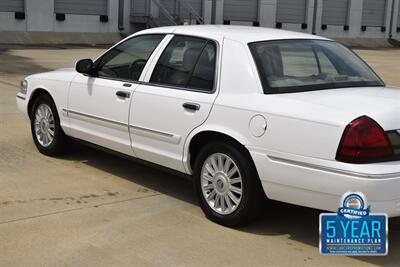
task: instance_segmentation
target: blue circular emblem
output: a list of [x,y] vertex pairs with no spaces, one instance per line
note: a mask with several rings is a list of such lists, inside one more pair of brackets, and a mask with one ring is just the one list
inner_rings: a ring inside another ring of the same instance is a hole
[[352,193],[347,193],[343,196],[342,201],[342,205],[339,209],[338,211],[338,215],[343,216],[349,219],[355,219],[370,215],[369,214],[370,210],[369,205],[367,208],[367,204],[365,196],[361,193],[357,193],[351,192]]
[[359,194],[351,194],[347,196],[346,196],[344,200],[343,201],[343,207],[350,208],[357,210],[363,210],[365,205],[364,200]]

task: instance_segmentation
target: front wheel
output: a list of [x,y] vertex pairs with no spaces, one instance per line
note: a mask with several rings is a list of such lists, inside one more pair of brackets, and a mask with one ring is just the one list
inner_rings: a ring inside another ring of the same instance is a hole
[[194,175],[195,175],[194,185],[200,205],[203,211],[209,219],[217,223],[228,226],[235,226],[242,225],[251,221],[257,214],[257,208],[264,203],[265,198],[257,172],[251,160],[244,149],[235,145],[221,142],[208,145],[201,150],[195,161]]
[[60,121],[55,104],[49,96],[45,95],[40,95],[35,101],[33,105],[31,117],[31,129],[33,138],[36,146],[41,153],[50,156],[55,156],[63,154],[66,150],[68,145],[69,140],[63,131],[60,125]]

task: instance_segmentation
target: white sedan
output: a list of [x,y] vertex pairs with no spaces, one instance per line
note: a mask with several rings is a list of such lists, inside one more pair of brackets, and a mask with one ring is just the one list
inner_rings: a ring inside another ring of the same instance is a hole
[[156,28],[139,32],[118,43],[94,61],[85,59],[78,62],[75,69],[65,69],[29,76],[21,84],[21,90],[17,95],[18,106],[30,120],[33,138],[38,150],[45,155],[54,156],[64,153],[71,139],[79,139],[193,176],[195,189],[201,207],[208,218],[220,224],[232,226],[245,223],[253,217],[266,196],[270,199],[325,210],[336,211],[341,197],[347,191],[363,192],[367,197],[374,212],[384,212],[392,216],[400,216],[400,90],[389,87],[353,52],[339,43],[320,37],[299,33],[254,27],[216,26],[209,25]]

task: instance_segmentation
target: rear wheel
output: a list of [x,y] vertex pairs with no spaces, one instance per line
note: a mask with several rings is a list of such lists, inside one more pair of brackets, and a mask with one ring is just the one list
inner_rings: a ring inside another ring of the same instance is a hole
[[31,130],[34,141],[36,146],[41,153],[50,156],[56,156],[65,153],[69,140],[63,131],[60,125],[59,117],[54,103],[50,97],[46,95],[40,95],[35,101],[33,105],[31,116]]
[[209,219],[217,223],[228,226],[235,226],[242,225],[249,222],[257,216],[257,212],[256,207],[264,203],[265,199],[259,178],[251,159],[249,159],[243,148],[227,143],[218,142],[208,145],[201,150],[196,158],[194,170],[195,180],[194,182],[195,188],[200,205],[203,211]]

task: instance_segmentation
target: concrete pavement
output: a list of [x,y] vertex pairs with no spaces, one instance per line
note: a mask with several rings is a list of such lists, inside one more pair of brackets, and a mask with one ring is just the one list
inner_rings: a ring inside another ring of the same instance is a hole
[[[76,144],[67,156],[60,158],[49,158],[38,153],[31,139],[29,125],[17,109],[15,102],[15,95],[19,89],[19,81],[27,74],[72,66],[78,58],[95,58],[103,49],[71,47],[10,48],[2,46],[0,50],[0,266],[224,266],[398,266],[400,259],[400,219],[390,220],[390,254],[386,257],[330,257],[318,255],[318,211],[295,206],[276,203],[273,207],[261,206],[262,218],[250,225],[239,229],[230,229],[215,224],[207,220],[196,203],[190,181],[107,153]],[[362,50],[357,52],[372,65],[387,83],[400,86],[400,50]]]

